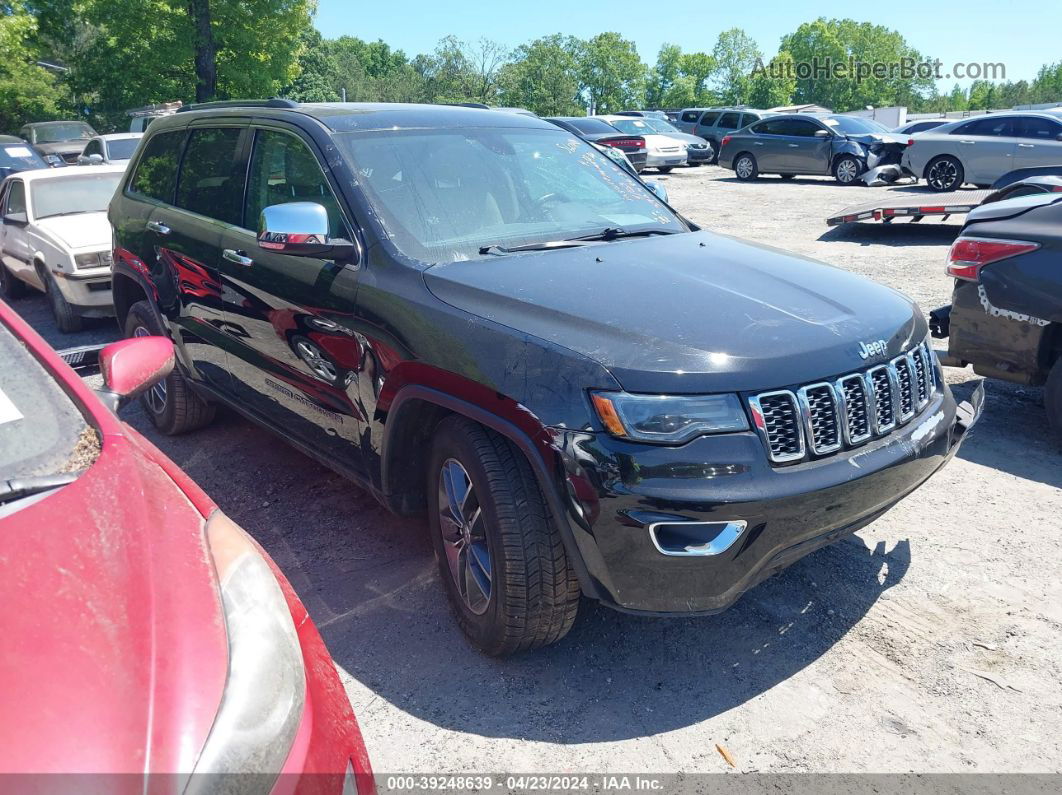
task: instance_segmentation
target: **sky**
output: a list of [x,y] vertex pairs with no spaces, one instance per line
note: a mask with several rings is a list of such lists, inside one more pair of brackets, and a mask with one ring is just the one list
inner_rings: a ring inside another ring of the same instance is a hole
[[[364,3],[347,0],[318,0],[317,27],[327,39],[349,34],[367,40],[381,39],[410,56],[433,50],[438,40],[449,33],[469,42],[484,37],[512,47],[541,36],[560,32],[587,39],[603,31],[615,31],[634,41],[643,60],[652,65],[662,43],[678,44],[685,51],[711,51],[719,32],[737,26],[754,38],[767,59],[776,52],[781,37],[814,18],[852,18],[897,29],[917,51],[941,60],[946,75],[955,63],[1003,63],[1007,80],[1033,79],[1041,65],[1062,60],[1059,33],[1062,28],[1062,0],[940,0],[914,3],[910,0],[842,1],[759,0],[711,3],[700,0],[670,0],[666,3],[553,0],[518,3],[511,0],[409,0]],[[971,80],[940,80],[940,88],[948,91],[955,82],[967,86]]]

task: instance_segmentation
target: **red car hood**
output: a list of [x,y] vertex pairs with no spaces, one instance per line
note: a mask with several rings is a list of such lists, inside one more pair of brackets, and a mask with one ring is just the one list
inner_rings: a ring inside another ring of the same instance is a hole
[[4,604],[3,635],[0,645],[0,726],[4,727],[0,751],[0,771],[185,772],[192,770],[219,706],[227,672],[227,637],[213,567],[203,534],[203,515],[156,462],[161,454],[132,431],[105,435],[101,457],[75,482],[3,520],[0,546],[0,604]]

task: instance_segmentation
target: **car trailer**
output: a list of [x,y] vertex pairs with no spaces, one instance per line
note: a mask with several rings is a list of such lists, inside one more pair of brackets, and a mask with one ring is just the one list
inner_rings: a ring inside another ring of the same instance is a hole
[[879,197],[872,201],[847,207],[826,219],[829,227],[871,219],[885,223],[890,223],[897,218],[908,218],[913,222],[921,221],[925,216],[942,216],[944,221],[952,214],[966,214],[981,204],[994,190],[961,190],[945,193],[920,192],[912,193],[901,190],[890,190],[879,193]]

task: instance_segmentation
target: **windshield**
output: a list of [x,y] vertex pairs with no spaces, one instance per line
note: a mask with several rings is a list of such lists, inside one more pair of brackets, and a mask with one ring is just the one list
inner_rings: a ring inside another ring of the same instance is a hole
[[131,158],[139,143],[140,138],[129,138],[127,139],[118,139],[107,141],[107,149],[110,160],[127,160]]
[[85,174],[71,177],[64,174],[63,178],[40,180],[31,186],[33,215],[37,220],[53,216],[97,212],[102,212],[106,210],[121,178],[122,173],[107,173],[105,174]]
[[592,147],[561,130],[468,128],[458,129],[363,132],[337,135],[386,234],[403,254],[427,262],[445,262],[486,256],[479,251],[486,246],[512,247],[562,240],[619,227],[626,232],[652,230],[683,232],[688,228],[639,181]]
[[655,118],[648,118],[644,120],[648,126],[654,131],[662,134],[677,133],[681,132],[669,122]]
[[609,122],[620,131],[628,134],[637,135],[653,134],[655,132],[654,128],[650,126],[650,122],[655,121],[638,118],[632,118],[620,119],[618,118]]
[[[0,323],[0,486],[7,480],[76,471],[87,467],[99,452],[97,437],[82,415],[53,378],[6,326]],[[4,510],[4,501],[0,498],[0,515]]]
[[72,140],[87,140],[95,135],[94,130],[86,124],[78,122],[70,122],[44,125],[34,128],[34,142],[39,144],[60,142]]
[[851,134],[886,133],[890,131],[875,120],[858,117],[837,115],[828,117],[823,120],[825,124],[845,134]]
[[47,167],[47,163],[32,149],[24,143],[5,143],[0,145],[0,169],[25,170]]

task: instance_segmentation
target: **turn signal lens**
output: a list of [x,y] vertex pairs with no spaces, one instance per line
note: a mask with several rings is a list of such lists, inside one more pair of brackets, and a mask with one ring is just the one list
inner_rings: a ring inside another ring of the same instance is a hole
[[598,393],[592,393],[591,398],[598,415],[606,429],[613,435],[622,437],[626,435],[626,430],[611,400],[602,394]]

